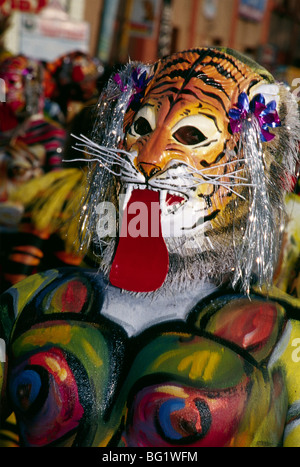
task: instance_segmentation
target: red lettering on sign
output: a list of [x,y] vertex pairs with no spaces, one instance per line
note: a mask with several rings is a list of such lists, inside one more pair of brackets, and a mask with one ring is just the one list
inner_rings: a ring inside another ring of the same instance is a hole
[[48,4],[48,0],[0,0],[0,12],[7,15],[16,10],[28,13],[37,13]]

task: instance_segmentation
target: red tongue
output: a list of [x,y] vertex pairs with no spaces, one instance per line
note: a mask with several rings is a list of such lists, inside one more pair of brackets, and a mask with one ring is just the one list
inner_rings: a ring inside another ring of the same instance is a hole
[[119,241],[117,249],[110,273],[110,281],[112,285],[125,290],[136,292],[148,292],[155,291],[163,285],[169,269],[169,258],[168,251],[162,236],[161,225],[159,199],[159,193],[151,190],[134,190],[124,213]]

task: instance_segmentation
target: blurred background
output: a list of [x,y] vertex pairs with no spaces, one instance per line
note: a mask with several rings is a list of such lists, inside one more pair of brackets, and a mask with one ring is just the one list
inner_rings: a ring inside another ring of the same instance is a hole
[[172,52],[194,47],[218,45],[233,48],[250,55],[280,77],[289,81],[296,75],[300,76],[300,0],[58,0],[0,0],[1,14],[9,17],[9,26],[4,36],[5,47],[14,54],[21,53],[46,61],[52,60],[71,50],[81,50],[100,59],[103,64],[109,66],[131,60],[153,61],[160,57]]

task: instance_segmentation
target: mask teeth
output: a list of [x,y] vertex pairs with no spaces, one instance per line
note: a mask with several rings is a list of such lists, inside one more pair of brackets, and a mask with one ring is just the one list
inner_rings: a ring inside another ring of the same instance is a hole
[[166,214],[167,209],[166,204],[167,194],[168,194],[167,190],[160,190],[160,204],[161,210],[163,214]]
[[127,185],[126,188],[125,194],[121,195],[122,199],[122,201],[120,205],[121,212],[124,212],[129,201],[131,197],[133,190],[135,189],[133,184],[129,184],[131,185]]

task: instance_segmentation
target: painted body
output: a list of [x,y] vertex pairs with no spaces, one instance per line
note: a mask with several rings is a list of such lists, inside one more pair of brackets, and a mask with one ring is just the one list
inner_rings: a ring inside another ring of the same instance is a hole
[[[10,369],[7,385],[11,408],[16,412],[22,446],[141,446],[145,447],[258,446],[279,446],[284,444],[285,431],[290,441],[290,425],[286,426],[287,411],[296,395],[286,387],[297,364],[287,357],[294,349],[290,339],[299,332],[299,323],[289,319],[286,309],[276,301],[271,301],[257,295],[251,297],[251,302],[243,295],[215,292],[197,303],[197,297],[190,296],[190,311],[181,316],[161,313],[160,322],[151,326],[152,314],[143,328],[129,334],[115,317],[109,317],[111,309],[117,308],[123,295],[124,311],[133,307],[144,314],[148,306],[161,306],[161,300],[144,299],[137,305],[135,298],[107,285],[102,276],[90,271],[65,269],[29,278],[3,295],[1,304],[2,318],[7,311],[6,320],[12,311],[11,303],[18,304],[19,315],[10,339],[10,348],[13,364]],[[175,310],[178,306],[176,295],[167,305]]]

